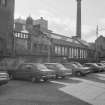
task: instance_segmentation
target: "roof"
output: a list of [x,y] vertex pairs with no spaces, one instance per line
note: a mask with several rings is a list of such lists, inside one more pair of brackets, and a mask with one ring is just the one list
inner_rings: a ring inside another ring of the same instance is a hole
[[44,32],[44,34],[46,34],[48,38],[50,38],[54,41],[52,42],[57,44],[64,45],[68,45],[80,47],[84,47],[84,48],[88,46],[84,46],[84,45],[80,43],[81,42],[73,38],[62,35],[50,32],[51,33],[47,32]]
[[15,23],[27,24],[26,23],[26,21],[25,20],[21,18],[17,18],[16,20],[15,18]]

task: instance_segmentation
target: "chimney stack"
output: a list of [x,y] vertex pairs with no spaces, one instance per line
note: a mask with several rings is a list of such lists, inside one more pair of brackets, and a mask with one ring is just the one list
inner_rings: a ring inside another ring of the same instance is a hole
[[77,2],[77,18],[76,31],[76,37],[80,39],[81,39],[81,0],[76,0]]

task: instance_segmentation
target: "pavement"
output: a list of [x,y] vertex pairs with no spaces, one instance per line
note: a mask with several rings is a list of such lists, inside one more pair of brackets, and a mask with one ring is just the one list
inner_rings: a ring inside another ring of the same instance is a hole
[[70,84],[72,83],[68,83],[57,81],[53,81],[51,82],[56,83],[64,85],[66,85],[58,90],[65,92],[63,93],[65,93],[73,96],[84,101],[89,103],[93,105],[105,105],[105,74],[101,73],[97,74],[99,73],[95,74],[91,74],[86,77],[80,78],[73,77],[68,79],[75,81],[73,80],[81,81],[78,83],[74,83]]

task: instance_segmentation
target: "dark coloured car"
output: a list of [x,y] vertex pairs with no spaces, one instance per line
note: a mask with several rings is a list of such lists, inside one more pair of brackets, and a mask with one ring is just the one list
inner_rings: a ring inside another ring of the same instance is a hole
[[72,74],[72,69],[67,69],[69,68],[63,67],[65,66],[59,63],[45,63],[46,67],[49,69],[51,69],[55,71],[56,73],[56,78],[62,77],[63,78],[67,76],[73,75]]
[[32,82],[39,81],[44,80],[42,81],[47,81],[49,79],[55,78],[55,72],[47,68],[44,64],[38,63],[22,63],[24,64],[20,64],[17,69],[18,70],[14,70],[16,71],[12,72],[11,76],[13,77],[11,78],[18,79],[31,80]]
[[7,84],[9,80],[9,76],[7,72],[5,71],[0,71],[0,85],[2,85]]
[[90,68],[89,67],[85,67],[80,64],[81,63],[76,62],[72,62],[70,63],[64,63],[64,65],[65,67],[73,69],[72,70],[72,74],[78,76],[83,76],[89,73],[90,73]]
[[98,72],[103,71],[103,67],[100,66],[95,63],[85,63],[84,66],[89,67],[91,68],[92,72]]

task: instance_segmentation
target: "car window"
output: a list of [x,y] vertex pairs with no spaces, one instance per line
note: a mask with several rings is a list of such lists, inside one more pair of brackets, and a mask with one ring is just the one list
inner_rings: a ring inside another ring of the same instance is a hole
[[70,64],[64,64],[64,66],[68,68],[72,68],[72,65]]
[[99,66],[95,63],[92,65],[97,66]]
[[32,69],[32,65],[26,64],[22,64],[24,65],[20,65],[19,69],[24,70],[28,70]]
[[61,68],[59,69],[64,70],[66,69],[65,66],[64,66],[61,64],[55,64],[57,68]]
[[73,67],[77,68],[79,67],[75,64],[73,64],[72,63]]
[[84,64],[84,66],[92,66],[89,64]]
[[79,67],[84,67],[79,63],[74,63]]
[[97,65],[99,66],[103,66],[102,65],[98,63]]
[[25,67],[25,71],[28,72],[32,71],[32,67]]
[[46,68],[53,69],[55,68],[55,65],[51,64],[44,64],[48,67]]
[[38,69],[46,69],[48,68],[44,65],[42,64],[38,64],[36,65]]

